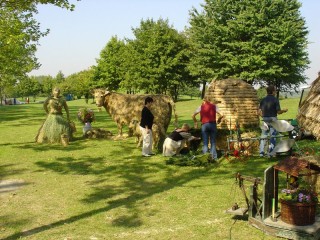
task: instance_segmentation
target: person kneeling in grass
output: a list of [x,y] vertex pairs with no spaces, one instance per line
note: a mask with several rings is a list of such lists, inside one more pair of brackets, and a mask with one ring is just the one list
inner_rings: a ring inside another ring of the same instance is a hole
[[195,140],[200,138],[192,136],[190,132],[189,134],[190,127],[188,124],[184,123],[181,128],[178,128],[173,131],[165,140],[163,146],[163,156],[172,157],[170,156],[178,155],[182,149],[183,149],[187,141]]

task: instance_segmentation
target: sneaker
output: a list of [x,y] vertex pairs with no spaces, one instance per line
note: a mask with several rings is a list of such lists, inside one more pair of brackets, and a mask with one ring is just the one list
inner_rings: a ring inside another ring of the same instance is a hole
[[147,157],[151,157],[151,155],[147,154],[142,154],[142,156]]
[[151,155],[149,156],[155,155],[155,153],[150,153],[147,155]]
[[259,155],[260,157],[264,157],[264,153],[262,151]]

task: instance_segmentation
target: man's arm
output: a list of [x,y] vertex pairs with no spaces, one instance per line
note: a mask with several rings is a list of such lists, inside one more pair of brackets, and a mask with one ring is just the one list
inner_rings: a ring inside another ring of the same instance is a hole
[[278,110],[277,113],[280,114],[284,113],[288,111],[288,109],[284,109],[282,110]]
[[287,109],[282,109],[284,110],[281,109],[279,99],[277,99],[277,107],[276,105],[277,114],[281,114],[286,112],[289,110]]

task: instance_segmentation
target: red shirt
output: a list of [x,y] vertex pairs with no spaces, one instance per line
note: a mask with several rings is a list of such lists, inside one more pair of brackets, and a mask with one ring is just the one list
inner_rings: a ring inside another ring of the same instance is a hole
[[203,124],[210,122],[216,122],[216,106],[213,104],[209,102],[202,103],[200,113],[202,125]]

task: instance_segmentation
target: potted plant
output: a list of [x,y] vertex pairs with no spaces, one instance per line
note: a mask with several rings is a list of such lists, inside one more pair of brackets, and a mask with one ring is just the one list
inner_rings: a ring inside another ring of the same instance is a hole
[[294,225],[302,226],[307,225],[313,224],[315,221],[316,210],[316,206],[318,202],[318,197],[316,192],[309,186],[299,186],[298,182],[298,178],[290,177],[290,187],[282,190],[280,195],[281,211],[281,221]]

